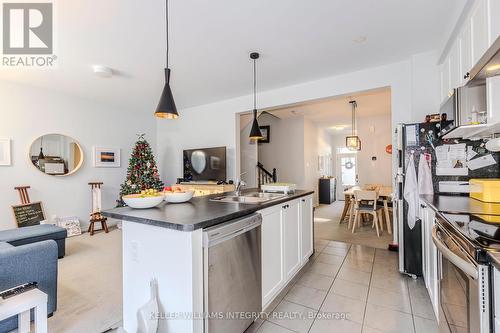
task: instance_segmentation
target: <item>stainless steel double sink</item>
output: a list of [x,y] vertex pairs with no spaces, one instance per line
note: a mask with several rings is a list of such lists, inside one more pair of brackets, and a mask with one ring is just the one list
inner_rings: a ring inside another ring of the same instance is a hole
[[282,198],[286,196],[285,194],[277,193],[249,192],[251,193],[246,193],[239,195],[230,195],[217,197],[210,199],[211,201],[222,202],[236,203],[253,204],[264,203],[269,201],[276,200]]

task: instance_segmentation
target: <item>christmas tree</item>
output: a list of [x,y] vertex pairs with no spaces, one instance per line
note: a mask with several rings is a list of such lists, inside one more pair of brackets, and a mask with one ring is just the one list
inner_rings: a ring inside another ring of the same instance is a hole
[[143,134],[139,136],[129,160],[129,165],[125,182],[121,185],[120,198],[125,195],[140,193],[141,190],[152,189],[162,190],[164,185],[159,176],[158,170],[152,150],[149,144],[145,139]]

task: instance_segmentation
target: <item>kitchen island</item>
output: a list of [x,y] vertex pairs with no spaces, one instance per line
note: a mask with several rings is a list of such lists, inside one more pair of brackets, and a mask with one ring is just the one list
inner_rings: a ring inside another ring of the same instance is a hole
[[123,326],[128,333],[137,331],[139,309],[150,300],[150,282],[153,278],[157,280],[159,309],[159,325],[158,332],[188,332],[203,333],[204,295],[203,285],[204,279],[203,240],[203,231],[210,227],[233,221],[255,213],[262,214],[261,245],[262,311],[267,306],[308,261],[313,252],[313,214],[312,191],[297,191],[292,194],[261,203],[250,203],[222,202],[212,200],[224,194],[192,198],[189,202],[177,204],[163,203],[154,208],[141,210],[122,207],[103,212],[103,215],[122,220],[123,244]]

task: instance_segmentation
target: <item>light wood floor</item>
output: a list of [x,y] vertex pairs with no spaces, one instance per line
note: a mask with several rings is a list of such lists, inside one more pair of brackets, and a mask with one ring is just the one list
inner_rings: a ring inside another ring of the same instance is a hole
[[337,201],[329,205],[321,205],[315,209],[315,238],[320,239],[340,241],[345,243],[358,244],[376,248],[386,249],[392,240],[392,235],[389,235],[385,229],[379,237],[377,237],[375,229],[372,230],[371,223],[356,230],[354,234],[349,230],[347,228],[347,223],[339,224],[341,215],[344,205],[344,201]]

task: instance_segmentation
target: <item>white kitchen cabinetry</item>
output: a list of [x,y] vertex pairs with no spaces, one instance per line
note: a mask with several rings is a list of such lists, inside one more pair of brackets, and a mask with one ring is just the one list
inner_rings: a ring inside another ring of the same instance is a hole
[[262,263],[262,300],[263,304],[268,304],[281,289],[285,282],[283,264],[284,255],[283,250],[283,236],[282,209],[280,205],[261,211],[262,217],[261,237]]
[[301,239],[301,262],[306,263],[313,252],[313,200],[312,196],[307,196],[309,197],[302,198],[300,202],[301,207],[301,228],[302,232]]
[[448,57],[445,61],[442,66],[441,73],[441,88],[442,102],[446,101],[450,96],[451,85],[450,74],[450,58]]
[[305,197],[282,203],[259,211],[262,216],[262,235],[261,239],[262,249],[262,297],[263,309],[265,309],[281,291],[307,261],[312,252],[313,241],[312,226],[313,221],[312,216],[312,194]]
[[422,223],[422,268],[425,284],[428,291],[436,318],[439,316],[439,291],[438,268],[438,251],[432,240],[432,229],[435,223],[435,213],[433,209],[429,207],[423,200],[420,201],[419,212]]
[[450,94],[453,89],[457,88],[462,85],[461,69],[460,58],[460,40],[457,40],[454,44],[450,52],[449,62],[450,80]]
[[295,200],[286,203],[283,207],[282,215],[283,217],[284,242],[285,266],[285,277],[288,281],[298,270],[301,263],[301,220],[299,217],[300,211],[299,200]]
[[486,51],[489,46],[489,27],[488,16],[489,0],[480,0],[476,1],[476,5],[472,12],[470,20],[471,21],[472,39],[472,63],[476,64]]
[[460,41],[460,62],[461,68],[460,72],[462,80],[462,86],[466,84],[470,75],[470,71],[473,66],[472,57],[472,27],[469,19],[465,24],[459,37]]

